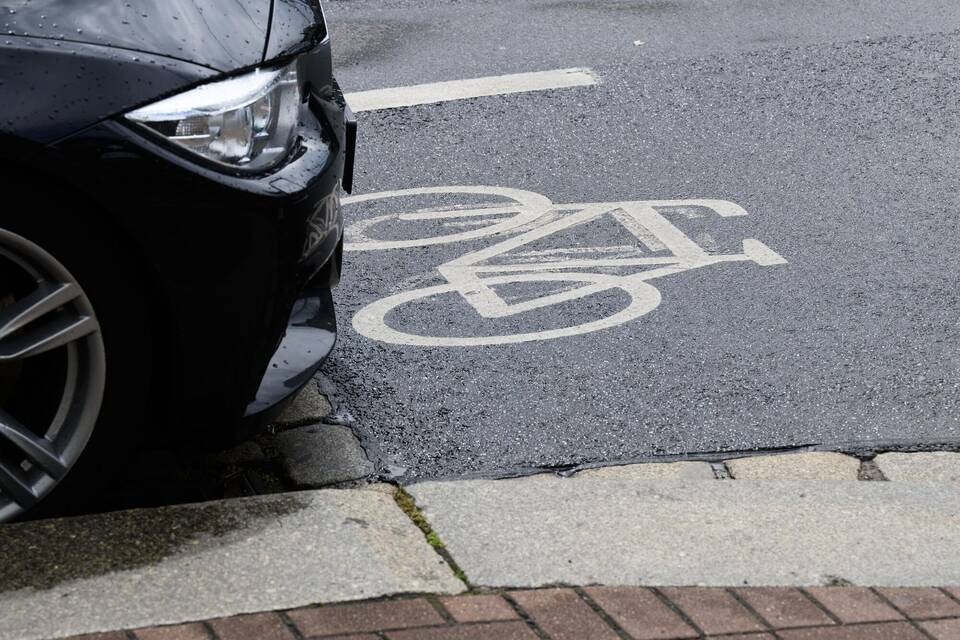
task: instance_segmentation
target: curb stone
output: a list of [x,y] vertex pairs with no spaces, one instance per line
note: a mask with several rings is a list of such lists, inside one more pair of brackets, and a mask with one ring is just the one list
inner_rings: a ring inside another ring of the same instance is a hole
[[831,452],[803,452],[787,454],[738,458],[724,461],[733,479],[752,480],[859,480],[860,461],[852,456]]
[[605,479],[638,480],[666,479],[711,480],[715,479],[715,475],[709,463],[703,462],[690,462],[683,461],[670,463],[648,463],[601,467],[588,469],[576,473],[573,477],[579,479]]
[[887,480],[896,481],[927,482],[938,483],[960,483],[960,453],[954,452],[920,452],[916,453],[885,453],[877,456],[875,462]]
[[275,424],[281,426],[293,426],[313,422],[318,422],[331,413],[332,408],[326,396],[321,393],[318,380],[313,379],[305,386],[277,419]]
[[344,425],[317,424],[285,430],[275,436],[273,441],[287,475],[296,486],[314,488],[340,483],[359,480],[372,476],[376,471],[352,430]]

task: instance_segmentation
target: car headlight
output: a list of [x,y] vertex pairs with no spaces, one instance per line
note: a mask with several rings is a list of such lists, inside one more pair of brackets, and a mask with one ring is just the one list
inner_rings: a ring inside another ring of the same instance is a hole
[[262,171],[283,160],[293,147],[301,99],[296,63],[277,69],[259,69],[244,75],[205,84],[126,114],[126,118],[156,131],[174,143],[220,165],[246,171]]

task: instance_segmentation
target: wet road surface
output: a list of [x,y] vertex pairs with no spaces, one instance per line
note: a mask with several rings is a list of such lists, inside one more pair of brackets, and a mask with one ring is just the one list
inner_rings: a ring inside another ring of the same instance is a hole
[[[412,0],[327,2],[339,80],[347,92],[576,67],[598,78],[598,84],[361,113],[355,201],[346,205],[348,244],[342,285],[336,290],[340,341],[324,372],[337,423],[352,427],[381,475],[395,479],[510,475],[539,469],[810,446],[846,450],[960,448],[960,278],[959,253],[960,8],[951,2],[738,2],[656,1],[468,3]],[[266,435],[244,454],[222,458],[192,451],[145,452],[112,466],[109,483],[76,483],[76,490],[30,514],[36,518],[296,490]],[[440,193],[390,193],[421,187]],[[469,193],[455,185],[484,185]]]
[[[600,84],[362,113],[355,194],[456,185],[484,185],[539,194],[550,201],[520,206],[498,193],[449,193],[381,198],[347,205],[348,249],[343,282],[336,292],[341,339],[324,372],[335,381],[367,451],[384,472],[404,479],[505,474],[535,468],[805,446],[845,449],[957,447],[960,442],[960,329],[958,188],[960,75],[960,6],[932,0],[898,7],[882,2],[555,2],[483,3],[354,0],[327,4],[339,81],[349,91],[570,67],[591,68]],[[723,215],[700,200],[719,200],[747,215]],[[423,243],[453,233],[463,240]]]

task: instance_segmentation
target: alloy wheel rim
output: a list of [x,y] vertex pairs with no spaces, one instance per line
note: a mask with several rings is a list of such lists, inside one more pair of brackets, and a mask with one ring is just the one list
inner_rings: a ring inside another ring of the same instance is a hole
[[105,372],[105,352],[100,327],[90,301],[76,279],[64,266],[42,248],[19,235],[0,228],[0,260],[5,271],[0,272],[0,366],[8,373],[0,378],[0,522],[12,519],[38,503],[60,483],[79,457],[91,436],[99,414],[104,392]]

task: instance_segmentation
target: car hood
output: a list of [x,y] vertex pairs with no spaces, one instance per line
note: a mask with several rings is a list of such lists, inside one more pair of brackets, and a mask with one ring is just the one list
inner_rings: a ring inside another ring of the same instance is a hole
[[271,0],[0,0],[0,18],[4,33],[99,45],[172,57],[221,71],[227,71],[260,63],[266,47],[271,9]]

